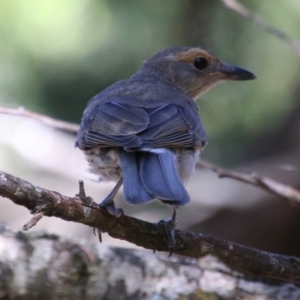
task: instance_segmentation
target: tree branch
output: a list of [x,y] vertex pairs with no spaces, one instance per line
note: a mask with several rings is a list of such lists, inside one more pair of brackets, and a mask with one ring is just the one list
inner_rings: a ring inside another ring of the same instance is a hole
[[45,125],[49,126],[56,129],[61,130],[72,133],[76,133],[79,129],[79,125],[77,124],[59,120],[40,114],[24,109],[26,108],[21,107],[17,108],[18,109],[12,108],[0,107],[0,114],[6,114],[10,115],[19,116],[30,118],[38,121]]
[[[80,198],[77,194],[75,197],[68,197],[52,191],[41,188],[21,179],[0,171],[0,195],[10,199],[17,205],[21,205],[29,209],[34,215],[34,224],[41,215],[58,217],[67,221],[72,221],[80,223],[96,228],[102,232],[106,232],[112,237],[128,241],[144,248],[160,251],[169,251],[166,236],[164,230],[158,224],[154,224],[135,219],[124,215],[119,218],[114,217],[107,212],[105,208],[100,207],[89,197]],[[292,257],[274,254],[245,247],[237,244],[222,240],[212,236],[192,233],[176,230],[175,234],[176,244],[173,253],[179,254],[191,257],[198,258],[210,254],[216,256],[231,267],[249,274],[269,277],[300,284],[300,259]]]
[[234,171],[225,169],[212,164],[206,161],[202,160],[197,163],[197,168],[203,168],[211,171],[217,174],[221,178],[229,178],[237,180],[254,186],[259,187],[268,192],[275,195],[280,197],[287,201],[291,205],[296,206],[300,206],[300,192],[291,186],[285,185],[279,182],[267,177],[259,175],[255,173],[251,174],[246,174],[239,172]]
[[61,236],[38,231],[26,234],[12,231],[4,225],[0,225],[0,240],[1,250],[0,263],[1,267],[0,278],[0,299],[135,299],[166,299],[170,300],[181,299],[237,299],[241,300],[252,299],[280,299],[299,300],[299,286],[290,283],[266,280],[260,280],[233,270],[216,258],[210,255],[200,259],[193,259],[182,256],[174,256],[170,258],[163,254],[156,254],[138,249],[129,249],[102,245],[98,247],[85,241],[74,241]]
[[221,0],[221,1],[227,9],[231,10],[249,20],[260,27],[267,32],[271,33],[273,35],[282,40],[286,43],[293,49],[297,56],[300,56],[300,42],[297,40],[291,37],[281,30],[275,27],[268,24],[260,17],[256,15],[247,8],[235,0]]

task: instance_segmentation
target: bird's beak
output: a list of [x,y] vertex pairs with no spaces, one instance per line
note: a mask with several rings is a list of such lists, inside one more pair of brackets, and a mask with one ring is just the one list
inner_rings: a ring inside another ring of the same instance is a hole
[[222,74],[222,78],[225,80],[249,80],[256,79],[256,76],[252,73],[244,69],[233,65],[227,64],[223,64],[218,68],[217,72],[221,74]]

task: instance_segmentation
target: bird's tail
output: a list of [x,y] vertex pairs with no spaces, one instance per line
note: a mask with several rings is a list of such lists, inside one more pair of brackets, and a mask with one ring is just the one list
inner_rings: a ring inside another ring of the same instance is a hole
[[156,198],[167,204],[179,206],[189,202],[190,198],[178,174],[173,153],[169,150],[165,149],[154,149],[156,150],[133,152],[122,151],[120,157],[122,170],[123,174],[124,194],[126,201],[133,204],[146,203]]

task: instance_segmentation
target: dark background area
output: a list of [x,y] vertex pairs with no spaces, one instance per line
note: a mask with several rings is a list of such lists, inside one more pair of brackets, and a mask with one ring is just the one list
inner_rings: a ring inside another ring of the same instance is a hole
[[[170,1],[109,0],[93,1],[75,0],[57,1],[5,1],[0,2],[0,105],[8,107],[22,107],[60,119],[78,123],[88,100],[103,89],[118,80],[131,76],[141,65],[144,59],[167,47],[179,45],[201,45],[216,54],[223,60],[248,69],[257,75],[258,79],[250,82],[231,82],[217,87],[197,101],[201,116],[210,142],[201,157],[215,163],[245,172],[257,172],[299,188],[300,144],[300,83],[300,61],[290,46],[238,15],[226,9],[221,1],[202,0]],[[210,233],[236,242],[266,250],[282,253],[300,255],[299,228],[300,209],[289,205],[274,196],[228,179],[220,179],[206,171],[197,171],[189,186],[193,201],[179,212],[179,228],[205,233]],[[77,180],[84,177],[78,165],[85,169],[84,160],[73,148],[74,137],[43,127],[37,123],[20,118],[0,115],[0,168],[8,172],[44,187],[73,195],[77,192]],[[300,39],[300,3],[296,0],[275,0],[257,1],[245,0],[240,2],[267,21],[293,37]],[[92,238],[90,229],[81,225],[69,224],[52,218],[39,223],[36,229],[56,230],[64,234],[82,238]],[[125,207],[125,212],[140,218],[156,221],[169,215],[169,210],[158,203],[137,207],[125,205],[120,194],[118,205]],[[8,200],[1,199],[0,220],[19,230],[30,216],[26,211],[11,205]],[[91,183],[89,191],[97,201],[108,192],[112,185]]]

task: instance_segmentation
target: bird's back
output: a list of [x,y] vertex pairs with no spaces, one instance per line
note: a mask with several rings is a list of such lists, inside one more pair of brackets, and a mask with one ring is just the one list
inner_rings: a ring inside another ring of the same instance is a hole
[[205,145],[206,137],[198,115],[198,110],[193,100],[187,96],[169,81],[155,77],[151,72],[144,72],[140,71],[129,79],[118,82],[94,97],[90,100],[84,113],[80,129],[77,136],[76,145],[86,153],[92,172],[99,174],[102,180],[117,181],[123,176],[124,193],[125,199],[130,203],[144,203],[157,198],[164,202],[176,205],[182,205],[189,201],[189,196],[183,184],[190,177],[199,154],[199,149]]

